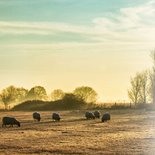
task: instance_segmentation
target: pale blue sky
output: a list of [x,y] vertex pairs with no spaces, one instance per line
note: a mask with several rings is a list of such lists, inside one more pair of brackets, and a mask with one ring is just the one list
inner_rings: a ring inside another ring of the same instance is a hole
[[65,91],[72,91],[75,87],[83,85],[88,85],[93,87],[98,92],[100,101],[114,100],[127,100],[127,90],[129,86],[130,78],[137,72],[151,67],[150,51],[155,47],[154,43],[155,37],[155,5],[154,1],[146,0],[110,0],[108,1],[96,0],[14,0],[1,0],[0,3],[0,90],[9,85],[22,86],[26,88],[30,88],[36,85],[41,85],[45,87],[49,93],[54,89],[59,88]]

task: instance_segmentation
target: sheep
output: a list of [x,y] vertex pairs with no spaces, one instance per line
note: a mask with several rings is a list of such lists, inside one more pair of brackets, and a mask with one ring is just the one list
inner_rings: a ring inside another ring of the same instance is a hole
[[100,112],[99,111],[95,111],[94,114],[95,118],[100,118]]
[[40,113],[36,112],[34,112],[33,115],[33,119],[38,121],[38,123],[41,119]]
[[13,127],[13,125],[18,125],[16,126],[20,127],[20,122],[15,119],[16,118],[10,117],[3,117],[2,120],[2,127],[6,126],[5,127],[7,126],[5,125],[11,125],[9,126]]
[[111,113],[107,112],[103,114],[102,118],[102,122],[104,122],[110,120],[110,114]]
[[86,119],[95,119],[95,117],[93,113],[91,112],[86,112],[85,115]]
[[52,115],[52,119],[56,121],[60,121],[60,119],[61,119],[59,114],[57,113],[53,113]]

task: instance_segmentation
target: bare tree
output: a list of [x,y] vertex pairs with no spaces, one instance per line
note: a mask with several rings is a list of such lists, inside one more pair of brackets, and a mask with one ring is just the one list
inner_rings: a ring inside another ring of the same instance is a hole
[[128,96],[132,103],[136,104],[140,102],[140,96],[141,82],[140,74],[138,72],[135,77],[130,79],[132,80],[130,81],[131,83],[131,87],[128,91]]
[[14,103],[15,104],[24,100],[25,100],[25,98],[28,92],[28,90],[24,88],[18,88],[14,86],[10,85],[12,86],[6,87],[8,88],[3,89],[0,95],[0,99],[3,103],[5,107],[5,109],[8,109],[10,105],[10,104]]
[[147,103],[148,95],[149,97],[148,92],[149,87],[148,84],[148,71],[144,71],[140,73],[137,73],[135,77],[133,78],[131,78],[131,87],[128,91],[128,96],[132,103],[138,104],[139,103],[143,103],[143,104]]
[[60,89],[56,89],[51,93],[51,97],[52,101],[54,101],[62,99],[65,95],[65,93]]
[[155,105],[155,48],[152,52],[151,50],[151,56],[153,64],[152,70],[150,74],[150,83],[151,87],[150,85],[151,89],[150,87],[151,93],[152,103],[154,103]]
[[140,92],[140,103],[144,103],[144,105],[147,101],[148,93],[148,71],[145,71],[139,74],[140,78],[139,76],[140,80],[140,85],[141,83]]
[[88,103],[95,103],[97,100],[97,95],[96,91],[92,88],[87,86],[80,86],[82,87],[78,87],[74,90],[73,94],[74,94],[80,98],[84,101]]
[[32,88],[31,88],[28,93],[27,95],[27,99],[34,100],[46,100],[47,98],[47,94],[45,88],[41,86],[36,86]]

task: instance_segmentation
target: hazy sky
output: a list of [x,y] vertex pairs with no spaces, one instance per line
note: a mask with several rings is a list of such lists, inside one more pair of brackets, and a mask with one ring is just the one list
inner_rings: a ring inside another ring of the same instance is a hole
[[148,0],[67,0],[0,0],[0,90],[10,85],[14,85],[20,87],[22,86],[29,89],[37,84],[45,87],[49,93],[54,89],[59,88],[65,91],[71,91],[78,86],[91,86],[98,92],[100,101],[111,101],[127,99],[127,90],[130,84],[130,77],[135,75],[135,73],[151,67],[150,51],[155,48],[155,2]]

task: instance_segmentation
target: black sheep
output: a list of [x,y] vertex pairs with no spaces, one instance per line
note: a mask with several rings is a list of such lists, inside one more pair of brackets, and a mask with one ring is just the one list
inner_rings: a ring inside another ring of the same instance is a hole
[[104,122],[110,120],[110,114],[111,113],[107,112],[103,114],[102,118],[102,122]]
[[60,119],[61,119],[59,114],[57,113],[53,113],[52,115],[52,119],[56,121],[60,121]]
[[2,127],[6,126],[5,127],[7,126],[5,125],[11,125],[9,126],[13,127],[13,125],[18,125],[16,126],[20,127],[20,122],[15,119],[16,118],[8,117],[3,117],[2,122]]
[[100,112],[99,111],[95,111],[94,114],[95,118],[100,118]]
[[38,123],[41,119],[40,113],[36,112],[34,112],[33,115],[33,119],[38,121]]
[[91,112],[86,112],[85,115],[86,119],[95,119],[95,117],[93,113]]

